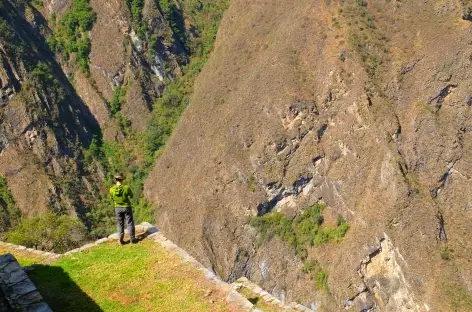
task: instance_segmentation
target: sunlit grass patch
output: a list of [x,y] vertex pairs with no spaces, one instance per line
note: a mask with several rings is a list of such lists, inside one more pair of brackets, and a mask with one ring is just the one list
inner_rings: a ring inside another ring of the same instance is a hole
[[29,275],[44,297],[46,301],[54,311],[85,311],[89,312],[98,311],[183,311],[230,311],[221,297],[217,299],[217,290],[212,297],[205,296],[205,292],[212,288],[212,284],[204,279],[203,275],[188,264],[183,263],[179,257],[171,254],[151,240],[145,240],[136,245],[131,245],[120,246],[115,243],[107,243],[83,252],[61,259],[49,266],[41,265],[36,267]]

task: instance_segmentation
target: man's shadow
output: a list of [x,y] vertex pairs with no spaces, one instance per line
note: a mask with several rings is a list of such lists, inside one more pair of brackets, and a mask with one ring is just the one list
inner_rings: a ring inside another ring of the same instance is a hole
[[28,276],[36,286],[43,297],[45,302],[49,305],[52,310],[56,312],[102,312],[103,310],[77,285],[63,269],[59,267],[38,264],[31,267],[28,271]]

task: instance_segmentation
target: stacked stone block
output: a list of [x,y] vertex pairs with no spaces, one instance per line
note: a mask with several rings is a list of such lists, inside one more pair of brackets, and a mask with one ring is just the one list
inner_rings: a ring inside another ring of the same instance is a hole
[[10,254],[0,256],[0,296],[2,296],[0,307],[2,310],[16,312],[53,312],[44,301],[41,295],[35,286],[18,263],[14,256]]

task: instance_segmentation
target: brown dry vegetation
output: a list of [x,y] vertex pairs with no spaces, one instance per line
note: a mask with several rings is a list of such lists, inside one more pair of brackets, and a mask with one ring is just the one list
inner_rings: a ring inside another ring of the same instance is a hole
[[[274,293],[307,303],[320,300],[331,309],[345,305],[350,298],[359,309],[375,301],[381,309],[400,312],[409,305],[423,311],[426,305],[437,311],[467,311],[472,277],[467,267],[470,260],[470,180],[471,134],[470,103],[471,67],[470,22],[462,19],[460,3],[456,1],[401,2],[397,1],[278,1],[258,2],[235,0],[227,11],[211,58],[196,83],[192,102],[146,185],[145,193],[155,202],[158,223],[165,233],[208,265],[213,266],[220,275],[231,280],[246,275]],[[253,245],[257,232],[246,225],[246,216],[261,213],[260,207],[271,207],[292,216],[320,199],[328,203],[326,213],[333,219],[342,214],[352,226],[343,241],[314,248],[309,253],[328,273],[329,296],[315,289],[300,272],[301,262],[278,238],[262,246]],[[388,234],[394,266],[377,271],[368,266],[362,279],[358,273],[362,260],[372,252],[383,233]],[[462,288],[462,299],[453,298],[444,283]],[[277,201],[268,204],[280,185],[285,187]],[[358,288],[365,283],[368,290],[363,294]],[[451,257],[441,255],[447,246]],[[395,295],[402,299],[387,300]],[[375,280],[380,288],[372,288]],[[186,235],[189,229],[196,234]]]

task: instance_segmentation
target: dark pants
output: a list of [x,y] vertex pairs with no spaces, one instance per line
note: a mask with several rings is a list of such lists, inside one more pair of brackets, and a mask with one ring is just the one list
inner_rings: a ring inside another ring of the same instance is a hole
[[117,223],[117,230],[120,237],[120,241],[123,241],[124,235],[124,223],[126,217],[126,222],[128,231],[130,236],[130,239],[133,240],[135,239],[135,230],[133,216],[132,212],[132,208],[115,208],[115,212]]

